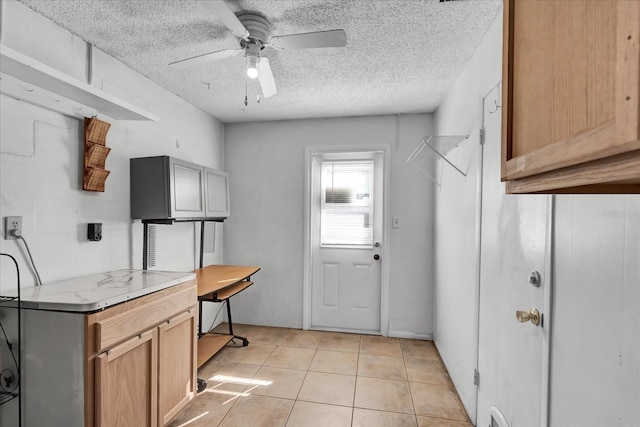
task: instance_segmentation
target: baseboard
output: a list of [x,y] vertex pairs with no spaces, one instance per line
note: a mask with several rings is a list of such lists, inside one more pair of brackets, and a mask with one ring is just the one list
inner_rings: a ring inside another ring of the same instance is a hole
[[319,331],[326,332],[349,333],[354,334],[379,336],[381,332],[374,331],[354,329],[343,328],[321,327],[313,327],[313,326],[308,329],[309,330]]
[[411,332],[401,331],[392,331],[390,330],[388,334],[389,337],[400,338],[412,339],[427,340],[433,340],[433,334],[419,334]]

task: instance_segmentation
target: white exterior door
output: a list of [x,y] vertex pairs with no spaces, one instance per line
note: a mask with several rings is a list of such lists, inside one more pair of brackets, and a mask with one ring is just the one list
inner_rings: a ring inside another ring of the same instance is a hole
[[383,153],[360,153],[317,153],[311,156],[311,201],[310,205],[311,279],[311,328],[316,329],[381,333],[381,269],[383,205]]
[[[486,141],[484,146],[481,245],[479,343],[478,369],[479,375],[477,425],[486,426],[498,420],[500,412],[510,427],[546,425],[548,378],[548,355],[551,276],[551,195],[505,195],[504,184],[500,182],[500,114],[490,114],[485,110]],[[533,308],[537,309],[542,317],[538,326],[529,321],[520,323],[516,317],[516,311],[528,312]],[[533,271],[539,272],[540,282],[529,278]]]

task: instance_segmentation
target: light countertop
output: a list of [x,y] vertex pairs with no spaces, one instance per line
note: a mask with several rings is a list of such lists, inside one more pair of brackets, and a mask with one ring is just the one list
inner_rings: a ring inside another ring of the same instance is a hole
[[119,270],[76,278],[48,284],[21,289],[22,308],[80,312],[89,312],[98,310],[195,279],[195,274],[188,272],[175,272],[140,270]]

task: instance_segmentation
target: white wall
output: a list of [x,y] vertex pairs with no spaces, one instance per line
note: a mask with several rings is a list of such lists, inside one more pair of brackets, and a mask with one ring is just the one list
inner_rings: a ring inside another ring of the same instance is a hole
[[427,337],[432,335],[432,277],[433,189],[417,169],[405,161],[424,135],[432,134],[431,115],[411,115],[248,123],[225,125],[225,162],[230,175],[231,217],[225,224],[224,261],[233,264],[259,265],[263,268],[255,277],[255,285],[233,299],[234,320],[245,323],[302,328],[304,149],[308,146],[370,145],[391,144],[391,217],[400,217],[401,229],[391,229],[391,252],[389,315],[389,334],[398,336]]
[[478,225],[476,221],[478,206],[477,202],[478,172],[480,156],[478,133],[482,126],[483,96],[501,80],[501,59],[502,19],[499,13],[476,52],[454,84],[435,114],[435,127],[439,135],[472,134],[464,145],[470,156],[470,168],[466,178],[445,165],[442,186],[436,193],[435,234],[435,262],[436,266],[435,295],[436,314],[435,327],[435,342],[463,403],[471,417],[475,417],[476,389],[473,383],[473,371],[476,366],[478,263],[477,239]]
[[568,196],[556,196],[555,229],[555,272],[554,315],[552,329],[551,386],[551,402],[550,413],[552,426],[640,426],[640,195]]
[[[115,121],[105,117],[112,125],[107,137],[107,145],[112,148],[105,167],[111,171],[104,194],[81,191],[83,122],[1,95],[0,101],[0,216],[18,215],[23,217],[23,235],[28,242],[42,279],[45,284],[68,278],[117,269],[142,268],[142,225],[138,222],[132,224],[129,206],[129,158],[138,156],[169,155],[218,168],[223,166],[223,124],[216,119],[192,106],[96,49],[93,85],[160,116],[159,122]],[[2,43],[76,78],[86,81],[86,44],[81,40],[17,2],[3,0]],[[156,269],[191,271],[194,267],[195,237],[194,224],[180,224],[173,226],[158,226],[158,256]],[[35,281],[23,247],[18,241],[0,240],[0,251],[12,254],[19,260],[23,287],[32,285]],[[0,291],[15,289],[15,270],[6,257],[2,257],[0,268]],[[102,222],[104,238],[99,242],[87,242],[86,231],[88,222]],[[209,263],[222,261],[222,233],[218,233],[218,253],[208,256]]]

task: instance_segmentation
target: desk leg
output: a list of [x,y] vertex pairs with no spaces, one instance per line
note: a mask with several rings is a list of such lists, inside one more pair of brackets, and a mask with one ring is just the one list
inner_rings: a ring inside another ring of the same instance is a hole
[[228,320],[229,330],[229,334],[233,336],[235,338],[241,339],[243,344],[243,346],[248,346],[249,342],[247,338],[239,336],[234,335],[233,329],[233,325],[232,321],[230,303],[230,299],[229,297],[226,301],[227,307]]
[[[199,321],[198,319],[198,339],[204,335],[202,331],[202,302],[200,299],[198,302],[199,307],[198,314]],[[199,378],[197,378],[197,393],[199,393],[205,390],[207,386],[207,384],[206,380]]]
[[202,300],[198,300],[199,309],[198,312],[198,338],[202,337],[204,334],[202,328]]

